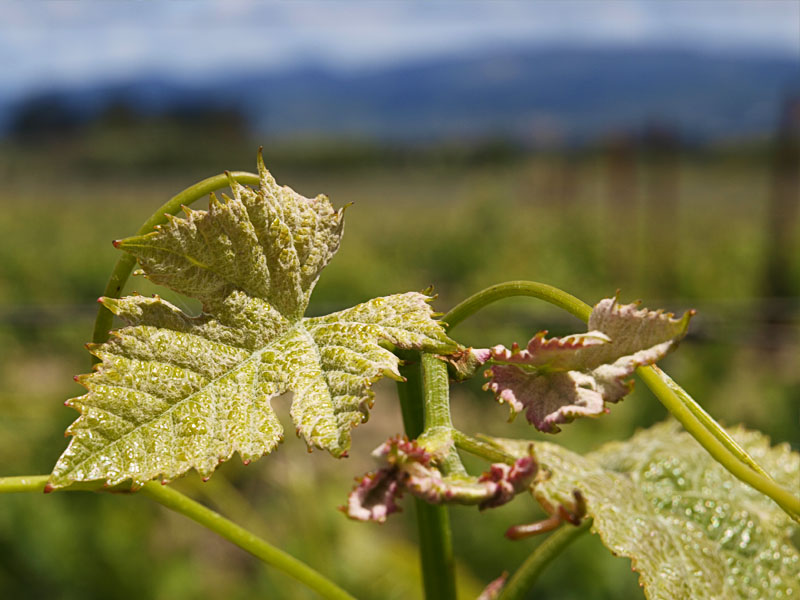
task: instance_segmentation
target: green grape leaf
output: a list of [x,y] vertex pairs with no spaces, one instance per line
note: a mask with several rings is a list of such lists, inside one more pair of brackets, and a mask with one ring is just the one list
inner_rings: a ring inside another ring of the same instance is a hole
[[459,360],[465,365],[488,360],[493,366],[484,373],[490,380],[484,387],[494,393],[498,401],[508,403],[513,415],[524,411],[529,422],[542,431],[553,433],[560,431],[558,424],[569,422],[579,416],[594,416],[607,412],[606,403],[617,402],[631,391],[633,382],[627,379],[638,366],[652,364],[674,349],[686,333],[693,311],[688,311],[679,319],[668,313],[638,308],[638,304],[620,305],[613,297],[601,301],[594,307],[588,322],[589,332],[558,338],[546,338],[547,331],[538,332],[523,350],[515,344],[510,350],[500,345],[488,350],[472,350]]
[[93,373],[76,378],[89,392],[66,403],[82,413],[66,432],[73,438],[53,469],[48,490],[76,481],[103,480],[110,486],[130,479],[135,487],[156,477],[168,481],[193,468],[205,477],[237,451],[246,463],[272,451],[282,439],[283,431],[269,401],[288,390],[294,394],[290,412],[298,433],[309,445],[328,450],[334,456],[347,455],[351,429],[366,420],[373,401],[370,385],[385,374],[399,380],[398,359],[389,348],[417,349],[446,354],[458,348],[433,317],[428,296],[415,292],[382,297],[324,317],[304,318],[304,312],[319,274],[338,248],[343,228],[343,211],[335,211],[325,196],[309,199],[276,184],[259,157],[260,189],[252,190],[232,181],[233,198],[211,199],[209,211],[186,210],[186,219],[173,218],[151,233],[115,242],[116,246],[136,256],[149,279],[202,301],[203,314],[191,317],[160,297],[101,298],[101,302],[127,324],[105,343],[89,347],[100,362]]
[[[531,490],[546,511],[556,515],[560,506],[575,514],[575,489],[585,500],[586,513],[594,519],[592,529],[614,554],[630,558],[648,599],[791,598],[800,594],[800,553],[791,538],[799,530],[795,522],[772,500],[733,477],[672,420],[640,432],[627,441],[609,443],[583,457],[552,443],[534,443],[534,453],[542,468]],[[800,488],[800,454],[791,451],[787,444],[770,447],[768,438],[757,432],[736,428],[729,433],[781,484],[791,489]],[[492,440],[496,444],[514,456],[527,456],[529,441]]]

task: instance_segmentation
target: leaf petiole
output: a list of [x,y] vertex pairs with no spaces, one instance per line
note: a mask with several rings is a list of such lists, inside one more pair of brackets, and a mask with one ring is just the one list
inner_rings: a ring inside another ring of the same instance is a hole
[[531,281],[517,280],[497,284],[486,288],[462,301],[442,317],[448,331],[470,316],[492,303],[505,298],[517,296],[526,296],[538,298],[565,310],[583,321],[587,321],[592,309],[589,305],[572,295],[560,289],[550,285]]
[[495,446],[475,437],[469,435],[458,430],[453,430],[452,435],[456,447],[491,462],[502,463],[512,465],[516,462],[516,458],[504,452]]

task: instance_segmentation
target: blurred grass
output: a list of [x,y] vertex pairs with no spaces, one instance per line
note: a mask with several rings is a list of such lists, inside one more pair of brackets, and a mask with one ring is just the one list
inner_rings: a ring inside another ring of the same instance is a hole
[[[797,299],[761,298],[770,165],[759,157],[733,161],[723,156],[687,156],[671,167],[637,160],[629,184],[637,186],[624,204],[610,193],[607,157],[601,153],[519,156],[512,160],[454,164],[410,161],[339,169],[322,168],[317,164],[276,160],[275,178],[307,196],[326,192],[337,207],[351,201],[342,249],[321,278],[309,311],[318,315],[378,296],[435,285],[441,312],[480,288],[507,279],[534,279],[557,285],[591,303],[621,288],[621,300],[643,299],[646,306],[699,310],[690,338],[662,365],[724,424],[744,423],[769,433],[775,441],[797,442],[800,387]],[[201,154],[205,172],[152,171],[150,158],[124,157],[129,168],[107,169],[101,145],[78,167],[61,149],[39,154],[24,148],[1,147],[0,262],[0,471],[4,475],[48,472],[67,442],[60,435],[75,415],[60,402],[81,392],[70,376],[88,369],[88,355],[80,346],[89,339],[98,296],[117,256],[109,241],[133,233],[156,206],[184,187],[223,168],[254,170],[254,152],[238,150],[229,163]],[[0,596],[11,598],[251,598],[311,598],[306,590],[199,528],[138,498],[66,493],[50,497],[7,496],[0,499]],[[361,598],[415,598],[420,590],[411,506],[384,526],[348,522],[338,511],[355,477],[374,466],[367,453],[401,427],[394,389],[381,383],[371,423],[355,431],[352,458],[339,463],[318,452],[308,455],[303,444],[291,436],[276,454],[245,469],[235,458],[206,485],[190,474],[176,485],[231,516],[326,573]],[[508,525],[538,519],[542,511],[525,498],[485,514],[459,506],[452,511],[463,598],[475,597],[484,584],[520,563],[538,541],[508,542],[501,535]],[[636,598],[636,580],[628,561],[611,557],[588,535],[550,567],[537,589],[537,598]],[[507,300],[456,329],[456,338],[469,344],[525,342],[539,328],[563,334],[582,328],[576,320],[529,300]],[[664,411],[640,384],[635,393],[602,418],[565,426],[559,441],[582,452],[664,418]],[[506,407],[495,405],[475,381],[453,387],[455,424],[465,430],[536,439],[542,437],[520,421],[506,425]],[[793,321],[767,325],[761,308],[768,302],[793,302]],[[657,203],[666,168],[676,191],[669,211]],[[793,252],[789,279],[800,282],[800,252]],[[155,290],[137,277],[128,286],[148,294]],[[275,402],[285,419],[289,399]],[[781,327],[781,344],[772,344],[775,327]],[[99,175],[84,167],[99,164]]]

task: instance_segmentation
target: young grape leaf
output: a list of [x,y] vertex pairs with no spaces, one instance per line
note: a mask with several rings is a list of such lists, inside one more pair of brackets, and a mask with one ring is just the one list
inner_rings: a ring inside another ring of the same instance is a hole
[[[562,505],[576,513],[574,490],[580,491],[593,522],[592,529],[614,554],[630,558],[649,599],[790,598],[800,595],[800,553],[790,538],[799,530],[795,522],[770,499],[733,477],[672,420],[635,434],[629,441],[610,443],[582,457],[557,445],[543,442],[534,444],[534,455],[543,467],[531,488],[534,496],[551,515]],[[788,445],[771,447],[763,434],[738,428],[729,432],[778,482],[795,491],[800,485],[800,454],[790,451]],[[514,456],[527,456],[529,441],[492,440]]]
[[48,489],[65,486],[74,481],[103,480],[110,486],[131,479],[135,487],[157,477],[167,482],[193,468],[205,477],[237,451],[246,463],[272,451],[282,439],[282,429],[269,400],[290,389],[294,394],[290,412],[298,432],[309,445],[325,449],[335,456],[345,456],[350,444],[350,429],[366,420],[373,397],[370,385],[384,375],[399,379],[398,360],[387,346],[448,354],[458,347],[433,317],[426,295],[411,292],[376,299],[324,317],[303,318],[311,292],[322,270],[339,247],[343,226],[342,210],[335,211],[325,196],[308,199],[276,183],[259,158],[260,190],[254,191],[231,180],[233,198],[211,199],[209,211],[186,210],[186,219],[173,218],[151,233],[118,241],[114,245],[136,256],[149,279],[202,301],[203,314],[191,317],[159,297],[101,298],[103,304],[127,323],[106,342],[89,348],[101,360],[93,373],[76,378],[89,392],[66,403],[82,413],[66,432],[74,437],[54,468]]
[[688,311],[679,319],[667,313],[639,308],[637,304],[620,305],[612,297],[601,301],[594,307],[588,322],[589,332],[560,338],[546,338],[546,331],[538,332],[523,350],[515,344],[510,350],[500,345],[488,350],[472,350],[461,362],[467,364],[489,360],[493,366],[484,373],[490,380],[484,388],[495,393],[497,400],[510,404],[512,415],[524,411],[527,419],[541,431],[554,433],[560,430],[557,424],[566,423],[580,416],[595,416],[606,412],[605,403],[618,401],[631,391],[632,383],[628,378],[638,366],[652,364],[671,351],[686,334],[693,311]]
[[481,510],[500,506],[507,503],[528,488],[539,467],[530,455],[522,456],[512,465],[497,463],[479,477],[471,477],[467,475],[445,475],[434,465],[436,453],[430,453],[418,443],[398,436],[390,439],[375,450],[372,455],[385,462],[387,466],[358,478],[357,484],[349,495],[347,505],[340,508],[346,515],[354,520],[384,522],[389,514],[401,511],[396,501],[407,491],[431,504],[452,503],[471,505],[478,505]]

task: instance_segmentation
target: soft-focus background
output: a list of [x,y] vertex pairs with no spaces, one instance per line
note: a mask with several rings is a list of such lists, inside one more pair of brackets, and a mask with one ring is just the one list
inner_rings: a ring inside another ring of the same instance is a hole
[[[574,2],[22,3],[4,3],[0,35],[0,475],[47,473],[67,443],[60,434],[76,415],[61,402],[82,392],[70,377],[89,368],[88,341],[99,295],[117,255],[109,241],[132,233],[166,198],[199,179],[228,169],[253,170],[258,145],[278,180],[309,196],[326,192],[337,206],[352,202],[343,247],[319,283],[310,310],[320,314],[380,295],[435,286],[441,311],[486,285],[517,277],[555,284],[591,302],[621,290],[621,299],[679,310],[698,308],[691,335],[663,364],[711,413],[727,424],[742,422],[798,447],[800,388],[800,258],[798,152],[800,129],[800,2],[650,2]],[[311,598],[302,587],[185,520],[137,497],[68,493],[0,497],[0,598]],[[236,458],[204,485],[192,474],[175,484],[330,575],[361,598],[419,598],[412,506],[383,526],[349,522],[338,511],[356,475],[374,466],[366,453],[401,427],[393,385],[383,382],[370,423],[354,432],[353,458],[337,462],[290,436],[277,453],[244,469]],[[541,518],[532,500],[524,498],[485,514],[464,508],[452,509],[463,598],[473,598],[487,582],[517,565],[539,541],[509,542],[501,536],[507,526]],[[640,594],[629,561],[610,556],[588,535],[546,571],[535,598],[633,598]],[[561,334],[581,329],[577,321],[530,300],[506,302],[457,330],[459,340],[474,344],[523,342],[541,327]],[[567,425],[558,440],[581,452],[665,418],[665,411],[640,384],[635,394],[601,419]],[[523,421],[506,425],[507,408],[496,406],[476,381],[453,389],[456,425],[465,430],[540,439]],[[137,277],[130,289],[154,291]],[[289,398],[275,402],[285,418]]]

